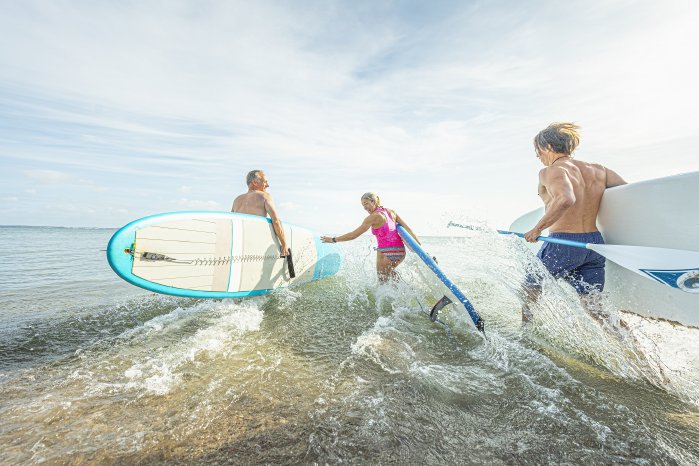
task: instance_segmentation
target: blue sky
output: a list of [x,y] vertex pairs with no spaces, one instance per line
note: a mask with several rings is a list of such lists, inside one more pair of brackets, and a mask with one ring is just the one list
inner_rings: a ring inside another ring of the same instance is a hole
[[472,1],[392,2],[370,1],[132,1],[0,1],[0,224],[116,227],[151,213],[189,209],[228,210],[235,195],[245,191],[244,176],[253,167],[266,170],[282,219],[326,233],[341,233],[357,227],[365,215],[358,200],[365,191],[379,192],[386,206],[396,209],[418,234],[437,234],[449,219],[484,221],[500,228],[540,203],[536,193],[538,165],[531,142],[537,132],[553,121],[574,121],[582,126],[582,142],[576,157],[605,164],[632,181],[698,170],[699,53],[699,4],[691,1]]

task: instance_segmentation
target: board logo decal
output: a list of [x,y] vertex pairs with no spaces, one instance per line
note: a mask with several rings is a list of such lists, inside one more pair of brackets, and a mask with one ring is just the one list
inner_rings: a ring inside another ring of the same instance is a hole
[[657,281],[682,290],[686,292],[695,293],[699,293],[699,268],[694,269],[672,270],[661,270],[639,269],[641,271]]

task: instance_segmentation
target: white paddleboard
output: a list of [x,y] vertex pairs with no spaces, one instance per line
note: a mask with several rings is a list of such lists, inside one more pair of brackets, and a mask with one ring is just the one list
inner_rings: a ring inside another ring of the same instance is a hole
[[293,259],[280,258],[280,245],[269,218],[229,212],[189,211],[158,214],[133,221],[116,232],[110,240],[107,251],[109,264],[118,275],[130,283],[158,293],[199,298],[218,298],[243,297],[264,294],[278,288],[304,283],[335,274],[342,264],[338,246],[321,242],[318,235],[307,229],[284,223],[285,234]]
[[[607,244],[655,247],[693,251],[699,251],[699,171],[639,182],[607,189],[602,199],[597,224]],[[699,326],[699,294],[686,292],[649,280],[608,260],[606,261],[606,290],[617,308],[645,316],[673,321],[692,326]],[[515,220],[510,227],[511,232],[528,232],[544,214],[543,207],[527,213]],[[538,250],[540,243],[530,244]]]

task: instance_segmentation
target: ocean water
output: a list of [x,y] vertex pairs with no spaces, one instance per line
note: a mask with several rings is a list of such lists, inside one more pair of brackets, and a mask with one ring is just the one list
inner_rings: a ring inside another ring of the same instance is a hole
[[114,230],[0,226],[0,464],[215,464],[286,463],[317,464],[699,464],[699,330],[643,318],[605,306],[606,318],[591,318],[567,285],[549,279],[530,324],[520,324],[519,283],[537,264],[522,242],[487,232],[474,232],[465,237],[424,237],[425,247],[470,299],[486,322],[486,338],[477,333],[464,310],[450,304],[440,313],[440,322],[431,322],[425,312],[440,298],[439,285],[412,255],[400,267],[401,281],[389,286],[376,282],[371,237],[343,244],[345,264],[339,275],[292,289],[243,300],[196,300],[157,295],[126,284],[110,270],[103,251]]

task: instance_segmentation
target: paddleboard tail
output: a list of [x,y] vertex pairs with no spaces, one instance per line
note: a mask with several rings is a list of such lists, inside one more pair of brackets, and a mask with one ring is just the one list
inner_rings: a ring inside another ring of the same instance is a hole
[[[457,299],[464,307],[468,313],[477,329],[484,334],[484,322],[471,303],[456,285],[447,277],[434,260],[401,225],[397,225],[397,230],[399,234],[404,241],[418,256]],[[434,313],[434,320],[436,320],[436,312],[449,303],[445,303],[440,307],[431,311]],[[433,317],[431,312],[430,319]]]

